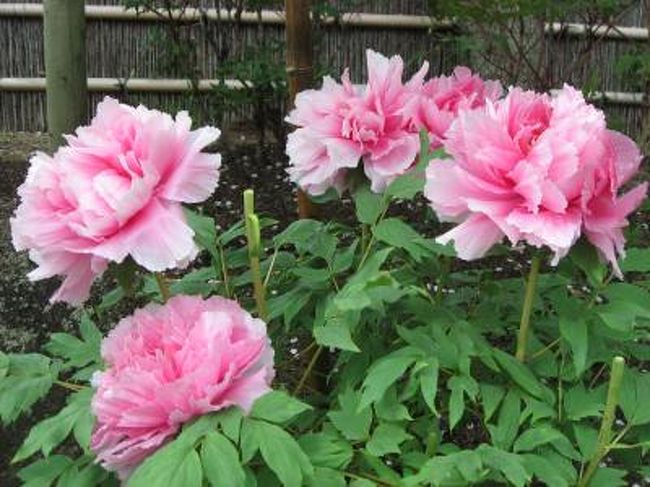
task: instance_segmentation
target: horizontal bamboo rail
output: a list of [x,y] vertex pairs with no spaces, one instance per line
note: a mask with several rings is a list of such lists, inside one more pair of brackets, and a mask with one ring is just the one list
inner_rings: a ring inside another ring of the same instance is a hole
[[[258,23],[282,26],[285,22],[284,11],[264,10],[259,12],[243,11],[238,14],[233,10],[209,8],[205,9],[189,8],[173,11],[171,16],[162,16],[152,12],[144,12],[117,6],[85,5],[86,15],[88,20],[145,21],[162,21],[179,20],[191,22],[203,19],[214,21],[233,22],[237,21],[246,24]],[[423,29],[445,29],[454,27],[454,21],[442,19],[442,20],[420,15],[374,14],[373,13],[345,13],[338,17],[328,17],[323,20],[325,25],[341,25],[355,27],[414,30]],[[595,27],[578,23],[553,23],[545,25],[548,33],[580,37],[592,36],[615,39],[641,41],[649,39],[649,29],[640,27],[614,26],[601,25]],[[43,8],[42,4],[9,3],[0,5],[0,16],[31,17],[43,16]]]
[[[151,79],[133,78],[129,79],[111,78],[88,78],[88,90],[92,92],[104,92],[108,93],[125,91],[138,92],[178,93],[196,90],[200,92],[209,92],[217,85],[223,84],[229,89],[241,89],[245,88],[245,83],[238,80],[228,79],[224,80],[214,79],[204,79],[196,81],[196,87],[190,80],[182,79]],[[11,91],[44,91],[46,86],[46,78],[0,78],[0,90]]]
[[[206,79],[196,80],[195,87],[191,81],[183,79],[154,79],[132,78],[128,79],[112,78],[88,78],[88,88],[89,92],[111,93],[124,91],[133,92],[162,93],[176,93],[192,91],[196,89],[200,92],[209,92],[217,85],[223,84],[230,89],[244,89],[248,83],[244,81],[229,79],[222,80],[216,79]],[[645,93],[616,92],[606,91],[604,92],[593,92],[588,95],[589,100],[624,105],[648,105],[650,101]],[[45,78],[0,78],[0,91],[29,91],[40,92],[45,90],[46,84]]]

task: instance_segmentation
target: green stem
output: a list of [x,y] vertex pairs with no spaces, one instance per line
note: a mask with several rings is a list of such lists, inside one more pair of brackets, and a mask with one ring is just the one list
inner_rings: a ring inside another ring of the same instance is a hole
[[619,356],[613,359],[605,408],[598,438],[597,446],[595,452],[588,465],[586,470],[579,480],[578,487],[586,487],[599,466],[601,461],[607,454],[611,446],[612,431],[612,427],[614,423],[616,410],[618,404],[625,363],[624,359]]
[[167,302],[171,296],[171,295],[168,283],[163,273],[157,272],[154,275],[159,288],[163,304]]
[[229,282],[229,276],[225,254],[223,246],[219,244],[218,247],[220,264],[225,293],[227,298],[231,298],[231,292]]
[[319,346],[312,356],[300,380],[293,393],[294,396],[298,395],[304,386],[320,355],[322,353],[323,347]]
[[517,341],[516,357],[520,362],[524,362],[526,357],[526,350],[529,339],[530,323],[530,319],[534,302],[537,282],[541,260],[540,255],[532,257],[531,266],[526,285],[525,295]]
[[77,392],[85,389],[87,387],[85,386],[79,385],[64,381],[56,380],[54,383],[66,389]]
[[268,313],[267,314],[266,295],[265,288],[263,282],[259,257],[255,256],[250,256],[250,265],[254,289],[254,296],[256,304],[258,316],[264,321],[266,322]]

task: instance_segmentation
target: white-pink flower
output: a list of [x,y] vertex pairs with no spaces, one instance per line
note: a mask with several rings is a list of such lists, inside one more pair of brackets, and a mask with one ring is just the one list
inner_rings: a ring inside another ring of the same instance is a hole
[[91,408],[97,421],[90,445],[102,466],[111,471],[116,471],[123,480],[145,459],[173,437],[182,424],[200,415],[236,406],[247,412],[256,399],[268,392],[274,375],[273,353],[264,322],[251,316],[234,301],[214,296],[206,300],[199,297],[175,296],[165,305],[152,304],[123,319],[102,343],[102,356],[108,368],[92,377],[96,389]]
[[473,74],[469,68],[458,65],[450,76],[439,76],[427,81],[422,88],[410,98],[405,109],[405,114],[410,120],[411,126],[414,131],[424,129],[428,132],[432,149],[441,148],[446,133],[460,110],[476,109],[485,105],[488,100],[495,102],[501,97],[503,91],[500,82],[491,80],[485,81],[477,74]]
[[627,224],[627,216],[641,204],[647,193],[647,182],[618,197],[619,190],[637,171],[641,161],[640,151],[633,141],[621,134],[607,129],[603,113],[585,102],[582,94],[567,85],[553,97],[513,88],[505,99],[477,110],[461,111],[446,136],[444,149],[453,159],[432,161],[427,170],[425,194],[441,220],[460,223],[437,240],[443,244],[453,240],[458,256],[467,260],[481,257],[496,243],[506,237],[513,243],[524,241],[536,247],[548,247],[554,254],[553,264],[565,256],[579,237],[584,235],[612,265],[618,275],[617,255],[623,255],[624,238],[622,230]]
[[159,271],[184,265],[196,256],[197,249],[193,241],[193,232],[187,224],[180,203],[196,203],[207,199],[215,189],[219,178],[221,155],[203,153],[203,149],[219,137],[219,130],[210,126],[191,131],[191,120],[186,112],[179,112],[176,117],[140,106],[136,108],[122,104],[107,97],[97,106],[97,113],[90,126],[78,128],[74,136],[67,136],[68,145],[60,148],[52,157],[40,152],[33,157],[26,181],[17,191],[22,201],[10,223],[16,250],[29,250],[30,257],[39,267],[28,275],[33,281],[58,275],[64,276],[63,283],[50,300],[79,304],[87,298],[93,280],[105,270],[109,262],[122,262],[128,255],[147,270]]
[[374,191],[381,191],[394,179],[405,172],[413,165],[419,150],[418,133],[413,131],[403,113],[408,97],[421,87],[428,67],[426,63],[407,85],[402,82],[403,62],[399,55],[389,59],[373,51],[367,50],[368,82],[366,86],[355,86],[350,83],[347,72],[342,76],[342,85],[327,77],[321,90],[308,90],[299,94],[296,99],[296,107],[288,116],[286,120],[299,128],[288,137],[287,150],[290,166],[288,171],[293,181],[311,194],[318,195],[333,187],[341,191],[345,185],[345,177],[347,170],[358,166],[360,161]]

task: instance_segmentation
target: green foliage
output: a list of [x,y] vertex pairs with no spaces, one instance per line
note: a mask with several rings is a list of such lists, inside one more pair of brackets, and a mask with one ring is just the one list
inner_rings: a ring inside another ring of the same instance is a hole
[[[560,266],[541,273],[531,316],[532,329],[526,361],[516,360],[514,349],[524,293],[523,271],[513,262],[507,272],[499,272],[485,265],[455,265],[452,248],[440,245],[391,213],[391,202],[416,197],[422,189],[420,167],[411,178],[398,178],[383,196],[375,195],[361,182],[353,190],[357,227],[309,219],[297,221],[271,236],[272,220],[261,218],[264,238],[260,246],[260,265],[269,297],[269,332],[275,347],[278,380],[274,391],[258,399],[247,415],[234,407],[194,419],[136,469],[127,485],[342,486],[558,485],[577,485],[592,461],[606,455],[608,466],[596,472],[588,485],[620,485],[646,474],[650,441],[649,394],[650,297],[646,248],[631,248],[622,264],[628,273],[625,281],[614,280],[587,242],[579,242]],[[13,460],[34,460],[18,472],[25,485],[110,485],[118,481],[95,464],[88,444],[93,422],[88,406],[92,391],[86,384],[93,372],[103,367],[99,350],[101,335],[93,322],[127,294],[123,287],[109,292],[97,309],[79,314],[79,333],[54,333],[45,348],[46,354],[0,354],[0,418],[8,424],[47,394],[53,384],[73,390],[63,409],[35,425]],[[243,221],[219,232],[213,219],[192,211],[186,214],[203,254],[202,265],[170,277],[171,294],[236,295],[245,308],[254,310]],[[612,433],[599,441],[599,428],[606,406],[610,364],[616,355],[627,359]],[[155,279],[144,275],[129,297],[141,301],[161,298]],[[297,337],[301,351],[294,355],[292,337]],[[445,156],[427,152],[421,160]]]

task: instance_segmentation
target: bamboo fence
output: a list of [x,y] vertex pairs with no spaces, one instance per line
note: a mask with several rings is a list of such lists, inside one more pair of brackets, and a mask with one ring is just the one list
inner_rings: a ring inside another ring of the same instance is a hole
[[[437,33],[449,30],[450,21],[432,21],[426,14],[426,0],[364,1],[340,0],[349,10],[338,19],[326,19],[315,32],[317,63],[319,67],[327,66],[334,75],[349,66],[354,81],[365,77],[365,48],[370,47],[386,54],[401,53],[412,71],[423,58],[431,63],[433,73],[447,73],[458,63],[471,63],[457,43]],[[106,94],[115,94],[133,103],[140,102],[155,107],[181,107],[186,96],[182,93],[191,85],[164,64],[165,47],[153,41],[155,33],[164,21],[146,16],[135,17],[133,11],[125,12],[119,5],[119,0],[93,0],[87,3],[87,64],[91,107]],[[583,69],[569,73],[572,62],[584,49],[586,41],[584,27],[579,24],[545,26],[549,36],[554,36],[551,68],[555,76],[580,87],[595,81],[601,93],[596,95],[617,126],[637,136],[648,112],[648,99],[639,88],[639,81],[622,75],[616,68],[616,62],[623,55],[648,46],[648,32],[644,0],[640,0],[616,20],[617,28],[600,31],[603,40],[596,45]],[[45,131],[45,100],[42,88],[44,73],[41,7],[40,2],[33,0],[17,3],[0,0],[0,131]],[[281,46],[284,38],[284,14],[276,10],[279,2],[269,2],[260,22],[257,13],[235,23],[229,13],[214,7],[221,2],[207,0],[201,5],[207,9],[208,18],[186,12],[187,22],[219,22],[215,38],[201,41],[196,54],[199,92],[208,92],[215,81],[215,73],[224,61],[224,52],[230,60],[244,58],[249,46],[259,43]],[[222,80],[230,88],[239,88],[242,81]],[[228,120],[251,114],[244,111],[229,114]],[[284,63],[284,53],[278,49],[276,62]]]

